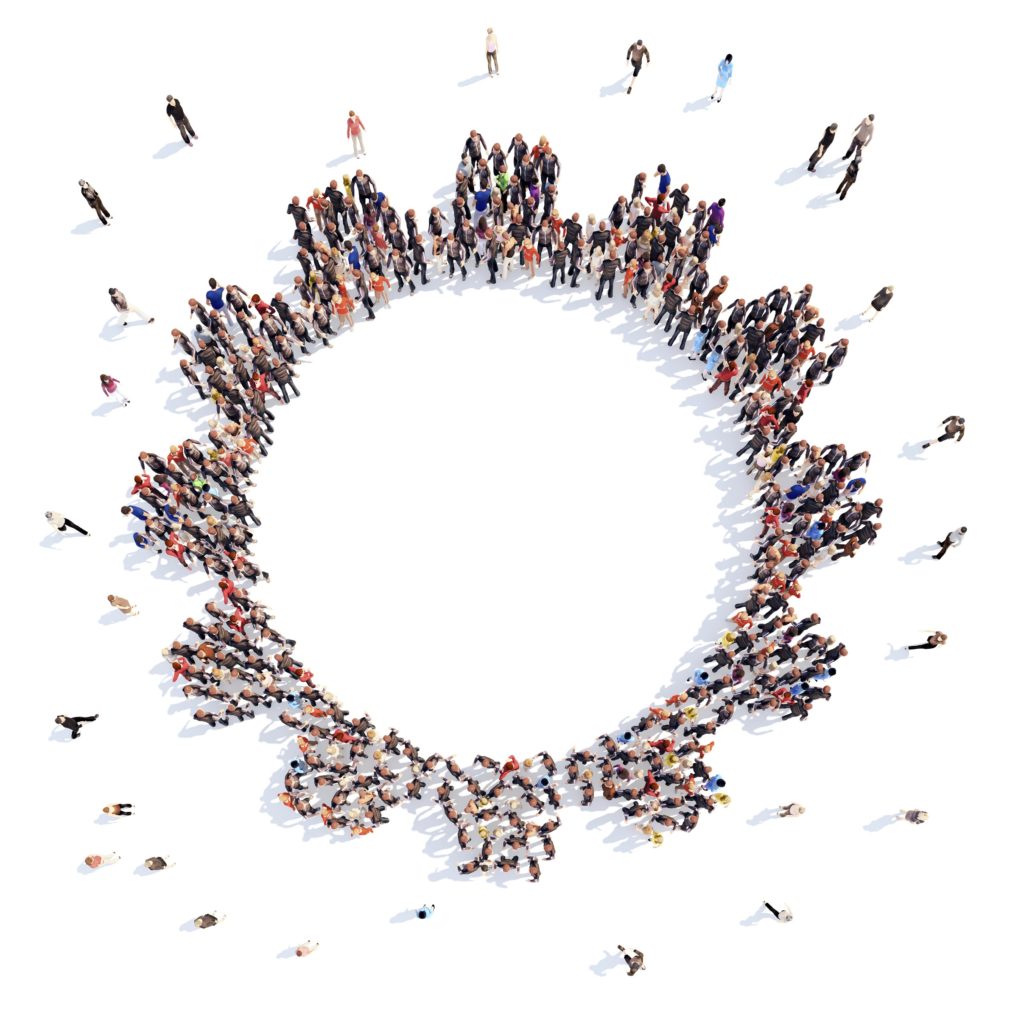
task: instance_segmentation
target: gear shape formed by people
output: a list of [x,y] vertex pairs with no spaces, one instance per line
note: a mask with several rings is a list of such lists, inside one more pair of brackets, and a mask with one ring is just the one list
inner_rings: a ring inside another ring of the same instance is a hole
[[[249,501],[256,462],[269,453],[266,434],[259,426],[277,366],[318,340],[323,320],[287,321],[279,306],[281,335],[246,330],[241,350],[252,367],[233,357],[227,318],[215,317],[195,349],[178,331],[175,338],[206,369],[208,396],[229,418],[213,421],[204,446],[192,439],[171,447],[166,458],[143,451],[135,491],[154,509],[136,542],[217,578],[219,594],[163,653],[185,696],[204,703],[192,717],[213,727],[269,714],[295,730],[294,745],[285,755],[278,802],[315,826],[346,836],[367,836],[386,823],[395,806],[434,800],[451,828],[450,856],[462,875],[519,872],[539,881],[542,859],[553,859],[562,807],[603,803],[619,807],[632,840],[661,845],[665,831],[692,830],[702,815],[729,804],[724,781],[707,762],[717,731],[740,711],[805,719],[816,701],[831,698],[829,683],[845,647],[810,630],[820,621],[815,614],[799,620],[789,601],[801,595],[800,576],[823,556],[840,503],[864,488],[856,474],[868,454],[849,456],[842,444],[819,449],[796,437],[796,424],[814,382],[800,370],[814,359],[812,342],[787,350],[780,370],[757,365],[739,419],[721,428],[718,440],[728,445],[738,438],[740,421],[756,440],[747,464],[755,482],[747,512],[762,522],[760,559],[746,601],[723,612],[725,633],[711,651],[697,653],[688,688],[656,699],[587,746],[520,758],[479,754],[465,766],[349,710],[294,656],[295,642],[278,630],[251,591],[266,574],[249,558],[248,543],[260,523]],[[300,259],[307,272],[303,286],[343,320],[355,307],[344,286],[349,274],[343,252],[320,242],[301,248]],[[370,268],[404,252],[387,226],[392,208],[375,187],[373,196],[356,189],[346,207],[362,202],[361,240],[373,253]],[[821,322],[808,293],[785,318],[785,346],[801,327]],[[252,295],[263,321],[274,323],[275,307]],[[222,353],[215,348],[219,324],[230,338]],[[615,255],[614,237],[600,239],[606,257]],[[698,313],[716,317],[722,305],[709,303]],[[696,252],[681,265],[696,269]],[[783,528],[797,518],[800,532]],[[798,463],[801,476],[787,487]]]

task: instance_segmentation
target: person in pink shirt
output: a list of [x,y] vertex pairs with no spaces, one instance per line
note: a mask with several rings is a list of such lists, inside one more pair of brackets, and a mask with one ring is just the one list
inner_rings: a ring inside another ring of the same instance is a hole
[[365,148],[363,140],[363,134],[365,127],[361,120],[356,114],[354,110],[350,110],[347,125],[347,137],[351,140],[353,148],[353,155],[357,157],[361,153],[365,156]]
[[100,380],[101,388],[104,394],[109,397],[117,396],[120,400],[123,406],[130,404],[130,400],[122,394],[118,394],[118,389],[119,381],[111,376],[106,374],[100,374]]

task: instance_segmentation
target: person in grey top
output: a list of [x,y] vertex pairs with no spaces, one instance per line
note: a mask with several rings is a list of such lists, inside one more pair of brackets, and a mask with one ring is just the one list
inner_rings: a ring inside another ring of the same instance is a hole
[[[632,65],[632,77],[635,81],[640,72],[644,57],[650,64],[650,55],[646,46],[644,46],[642,39],[638,39],[633,45],[632,43],[627,51],[627,58]],[[627,90],[627,94],[631,93],[633,85],[631,82]]]
[[93,187],[85,179],[80,179],[78,182],[83,197],[87,203],[95,212],[103,225],[107,225],[109,220],[112,216],[105,206],[99,195]]
[[861,150],[869,144],[873,136],[873,129],[874,115],[869,113],[860,123],[843,158],[848,160],[856,150],[859,156]]

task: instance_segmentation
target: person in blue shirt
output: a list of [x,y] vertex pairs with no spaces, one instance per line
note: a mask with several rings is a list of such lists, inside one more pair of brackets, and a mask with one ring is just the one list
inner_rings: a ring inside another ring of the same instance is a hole
[[144,522],[151,514],[150,512],[138,506],[133,505],[129,506],[123,506],[121,509],[122,514],[135,516],[139,520]]
[[702,379],[707,380],[710,374],[713,374],[718,364],[722,359],[723,349],[723,345],[717,345],[713,351],[708,356],[706,360],[706,369],[701,373]]
[[481,214],[485,214],[490,210],[492,194],[490,189],[481,189],[475,193],[475,208],[477,213]]
[[225,308],[225,303],[223,297],[224,287],[218,287],[216,279],[211,277],[209,280],[210,290],[207,291],[206,298],[208,305],[213,309],[219,311]]
[[664,194],[667,195],[671,182],[671,176],[664,163],[658,165],[657,172],[659,176],[658,195]]
[[728,85],[733,73],[733,55],[730,53],[719,63],[715,89],[710,98],[720,103],[725,87]]

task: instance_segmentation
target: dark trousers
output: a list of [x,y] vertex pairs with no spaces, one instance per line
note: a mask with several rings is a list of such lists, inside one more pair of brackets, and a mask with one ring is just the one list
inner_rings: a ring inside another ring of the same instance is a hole
[[97,196],[97,198],[94,204],[89,204],[94,211],[96,213],[102,224],[107,224],[107,219],[111,216],[102,201]]
[[934,559],[942,559],[946,553],[953,545],[948,539],[944,539],[938,542],[939,548],[939,552],[931,557]]
[[88,535],[88,532],[80,526],[65,516],[65,525],[59,528],[59,532],[65,532],[68,526],[83,535]]
[[578,279],[580,272],[580,267],[575,267],[570,272],[570,276],[571,280],[570,287],[574,288],[578,287]]
[[468,275],[464,264],[460,261],[456,264],[456,260],[452,257],[448,255],[447,259],[449,267],[449,277],[453,277],[455,266],[457,265],[460,267],[463,279]]
[[689,334],[694,325],[692,321],[683,329],[682,325],[686,321],[681,319],[669,342],[669,346],[673,345],[677,337],[681,334],[680,349],[685,349]]
[[818,163],[822,158],[825,152],[825,148],[819,145],[819,146],[811,156],[808,165],[808,170],[813,171]]
[[840,200],[845,199],[846,195],[852,186],[856,179],[846,175],[836,190],[836,194],[840,195]]
[[494,284],[496,283],[496,275],[498,271],[498,261],[494,256],[487,259],[487,268],[490,274],[489,283]]
[[938,645],[933,645],[926,642],[922,644],[916,645],[912,645],[907,648],[908,650],[937,649]]
[[[398,283],[398,290],[401,291],[407,280],[403,274],[395,271],[395,276]],[[411,278],[408,281],[410,289],[410,293],[415,293],[415,285]]]
[[561,273],[561,283],[564,284],[566,279],[565,270],[564,266],[560,267],[554,265],[552,269],[551,287],[554,287],[556,282],[556,277]]
[[607,283],[608,287],[608,298],[613,298],[614,282],[614,278],[606,278],[602,277],[599,282],[598,291],[596,296],[597,300],[601,300],[604,287]]
[[195,133],[187,117],[182,117],[181,121],[176,119],[175,123],[181,135],[183,141],[191,146],[190,135],[192,138],[196,137]]
[[420,274],[421,285],[425,285],[429,282],[426,277],[426,264],[421,262],[414,262],[413,275]]
[[773,915],[778,920],[781,911],[775,908],[769,903],[765,901],[764,905]]

